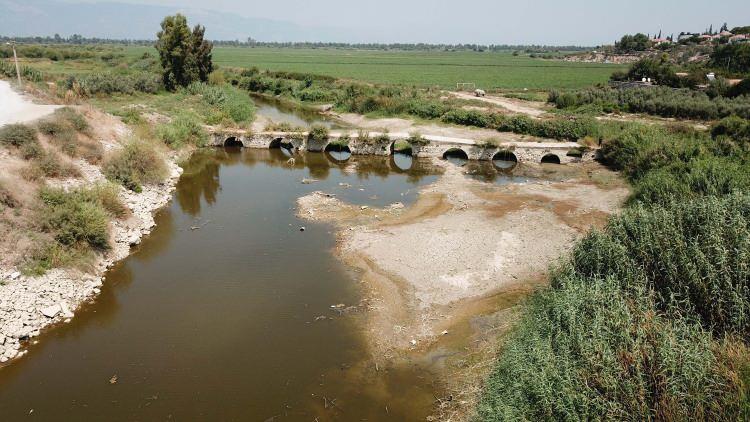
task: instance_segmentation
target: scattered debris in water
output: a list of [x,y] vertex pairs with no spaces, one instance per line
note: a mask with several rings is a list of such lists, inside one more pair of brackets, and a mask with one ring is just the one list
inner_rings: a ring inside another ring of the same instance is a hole
[[109,379],[109,383],[112,384],[116,384],[118,380],[118,376],[115,374]]
[[303,184],[310,184],[318,182],[318,180],[316,179],[311,179],[305,178],[300,182]]
[[306,228],[305,226],[301,226],[299,229],[299,231],[303,232],[307,229]]

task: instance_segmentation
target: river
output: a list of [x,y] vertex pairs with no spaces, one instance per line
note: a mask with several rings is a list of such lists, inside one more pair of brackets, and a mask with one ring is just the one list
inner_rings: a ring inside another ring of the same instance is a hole
[[[95,302],[78,311],[72,322],[47,330],[24,358],[0,370],[0,414],[3,420],[18,420],[33,414],[33,420],[270,420],[414,420],[422,420],[431,410],[436,386],[428,370],[407,362],[376,368],[368,353],[359,313],[339,315],[331,305],[357,305],[361,299],[356,276],[334,257],[335,238],[330,225],[303,223],[295,217],[295,199],[317,189],[335,193],[345,201],[372,206],[413,202],[419,187],[437,178],[418,161],[408,171],[400,170],[390,157],[353,157],[341,164],[320,153],[301,156],[293,168],[286,165],[287,157],[281,150],[214,150],[198,151],[187,164],[170,205],[158,213],[156,229],[125,259],[107,273],[104,288]],[[300,183],[305,177],[320,180],[311,184]]]

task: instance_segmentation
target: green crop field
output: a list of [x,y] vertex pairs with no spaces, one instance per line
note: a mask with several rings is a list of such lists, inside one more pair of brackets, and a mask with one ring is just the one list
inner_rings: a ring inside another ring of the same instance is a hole
[[[535,59],[524,56],[514,56],[510,53],[377,51],[338,49],[294,49],[214,47],[214,62],[220,66],[237,67],[257,67],[261,69],[291,71],[320,74],[377,83],[387,83],[455,88],[457,82],[474,82],[478,88],[516,90],[524,89],[539,90],[554,88],[580,88],[607,81],[611,72],[625,68],[617,65],[580,63]],[[127,55],[140,55],[149,48],[143,47],[132,47],[127,49]]]

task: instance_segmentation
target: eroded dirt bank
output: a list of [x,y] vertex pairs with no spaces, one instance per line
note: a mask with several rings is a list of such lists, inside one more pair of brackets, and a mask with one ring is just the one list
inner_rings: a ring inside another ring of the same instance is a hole
[[[384,361],[401,356],[424,360],[431,365],[457,355],[465,362],[470,350],[480,342],[489,341],[493,331],[509,324],[513,308],[524,296],[544,282],[546,269],[573,245],[574,240],[592,227],[603,225],[609,215],[620,207],[628,191],[610,172],[595,165],[584,167],[562,167],[552,173],[552,180],[536,179],[522,183],[495,184],[482,182],[466,176],[464,169],[442,161],[435,162],[445,167],[445,173],[437,182],[424,188],[415,204],[407,208],[397,203],[381,209],[356,206],[342,202],[328,192],[317,192],[298,199],[298,217],[334,223],[339,228],[337,252],[342,259],[361,271],[361,281],[369,306],[366,320],[368,337],[373,350],[374,359]],[[549,169],[537,167],[528,170],[537,174],[547,173]]]

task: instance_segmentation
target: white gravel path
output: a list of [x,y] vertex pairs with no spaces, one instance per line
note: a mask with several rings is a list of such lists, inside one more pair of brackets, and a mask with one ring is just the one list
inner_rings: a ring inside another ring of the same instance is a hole
[[53,112],[62,106],[52,105],[41,105],[35,104],[13,89],[8,81],[0,80],[0,126],[15,123],[22,123],[36,120]]

